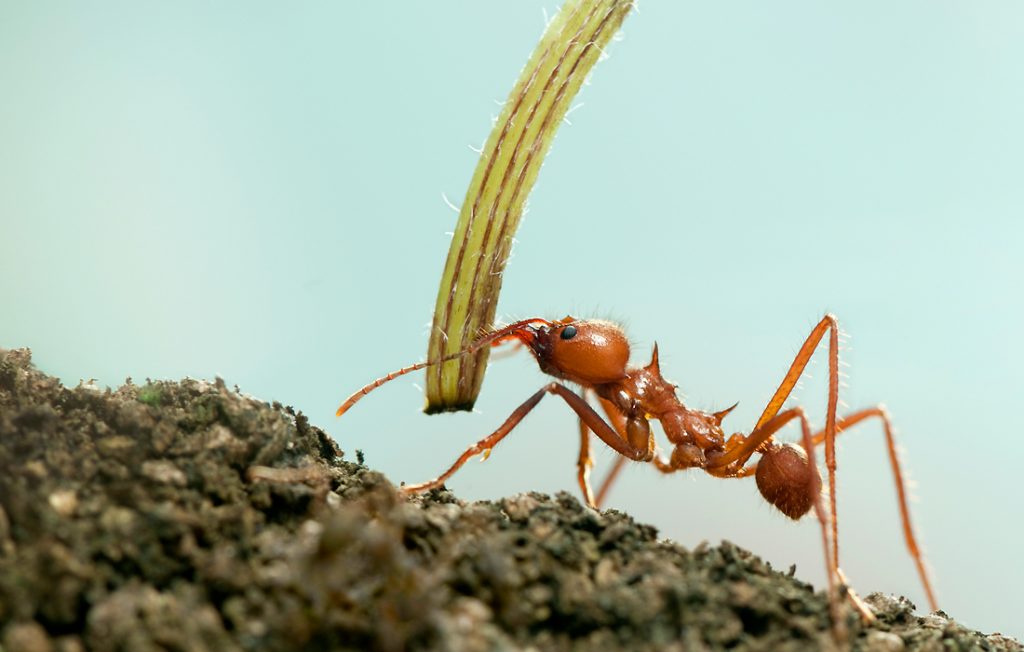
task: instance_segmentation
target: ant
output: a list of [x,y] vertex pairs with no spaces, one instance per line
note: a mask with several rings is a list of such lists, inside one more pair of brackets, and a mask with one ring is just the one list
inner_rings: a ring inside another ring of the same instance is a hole
[[[535,318],[518,321],[480,337],[465,350],[438,360],[411,365],[380,378],[357,391],[337,409],[339,417],[367,393],[402,375],[511,341],[527,346],[545,374],[583,387],[582,396],[557,381],[549,382],[514,410],[499,428],[464,451],[445,472],[428,482],[400,487],[404,496],[438,488],[472,457],[482,453],[486,457],[548,393],[561,397],[580,418],[580,446],[576,476],[587,505],[596,509],[602,504],[610,486],[627,460],[652,463],[662,474],[695,468],[720,478],[744,478],[753,475],[762,497],[794,521],[814,510],[820,524],[833,615],[838,617],[839,586],[867,622],[875,618],[867,606],[847,586],[846,578],[839,567],[835,483],[835,438],[841,431],[871,418],[881,420],[898,495],[904,537],[933,611],[939,608],[911,525],[905,487],[888,413],[881,405],[836,418],[839,381],[838,361],[839,342],[836,316],[826,314],[806,338],[784,378],[750,433],[725,435],[721,422],[736,406],[710,413],[686,407],[676,394],[676,386],[662,377],[656,343],[649,363],[642,367],[629,367],[630,348],[623,330],[613,322],[566,317],[557,321]],[[805,412],[801,407],[782,408],[825,334],[829,333],[828,356],[829,373],[827,415],[824,429],[814,435]],[[621,455],[595,496],[589,481],[591,432]],[[774,434],[795,419],[801,426],[801,443],[778,443]],[[814,449],[823,442],[829,483],[827,511]],[[673,450],[666,458],[658,452],[649,420],[658,419]],[[595,395],[609,420],[603,419],[587,400],[587,394]],[[755,453],[761,458],[747,464]]]

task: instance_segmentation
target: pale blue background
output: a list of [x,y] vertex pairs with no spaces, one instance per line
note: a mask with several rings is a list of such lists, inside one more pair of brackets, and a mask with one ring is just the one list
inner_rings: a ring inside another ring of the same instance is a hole
[[[849,335],[846,402],[852,409],[885,400],[897,420],[917,498],[913,511],[934,571],[942,607],[975,628],[1024,635],[1020,609],[1024,602],[1021,396],[1024,246],[1024,4],[1014,1],[805,2],[645,2],[591,77],[543,169],[506,276],[499,312],[505,319],[572,314],[618,318],[627,324],[641,363],[657,339],[664,369],[697,408],[719,409],[741,401],[727,427],[749,430],[809,329],[825,311],[835,311]],[[456,216],[441,198],[459,204],[491,123],[555,4],[536,2],[167,3],[125,2],[0,3],[0,347],[32,346],[37,366],[67,381],[221,376],[256,396],[291,403],[395,480],[422,481],[440,472],[466,445],[487,433],[545,380],[525,355],[497,362],[489,373],[477,414],[423,417],[416,380],[393,383],[335,422],[332,411],[347,394],[378,375],[423,357],[440,272]],[[823,564],[814,521],[793,525],[762,501],[752,481],[719,481],[694,472],[667,478],[638,465],[627,473],[611,502],[687,545],[728,538],[821,585]],[[901,593],[926,605],[901,538],[891,477],[876,425],[843,436],[839,460],[842,561],[856,588]],[[572,412],[551,399],[483,464],[472,463],[449,484],[463,497],[485,499],[528,490],[574,492],[575,428]],[[819,421],[824,411],[823,361],[798,396]]]

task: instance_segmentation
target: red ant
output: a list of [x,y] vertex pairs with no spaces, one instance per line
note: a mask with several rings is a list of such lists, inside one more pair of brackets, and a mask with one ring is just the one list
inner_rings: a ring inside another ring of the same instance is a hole
[[[839,431],[874,417],[882,422],[896,485],[906,545],[915,563],[932,610],[938,608],[911,525],[905,487],[887,412],[881,406],[862,410],[837,419],[838,389],[838,324],[834,315],[826,315],[809,334],[772,398],[750,433],[726,436],[720,424],[735,406],[712,414],[686,407],[675,393],[676,386],[662,378],[656,344],[649,365],[629,368],[630,347],[620,326],[606,321],[566,318],[554,322],[538,318],[519,321],[478,338],[467,350],[441,359],[408,366],[370,383],[347,399],[336,412],[339,417],[370,391],[401,375],[476,352],[482,348],[516,340],[529,348],[544,373],[581,386],[585,392],[596,394],[608,420],[603,419],[584,397],[559,382],[550,382],[517,407],[499,428],[463,452],[449,469],[433,480],[400,488],[406,495],[438,488],[475,454],[486,456],[549,393],[560,397],[579,415],[581,442],[576,475],[587,505],[598,509],[626,459],[651,463],[664,474],[697,467],[718,478],[743,478],[753,475],[763,497],[791,519],[799,519],[813,508],[820,523],[833,611],[837,611],[837,585],[847,584],[839,567],[835,488],[835,439]],[[802,407],[781,410],[825,333],[829,332],[829,382],[826,427],[814,435]],[[590,487],[590,431],[621,456],[595,496]],[[830,510],[825,510],[821,476],[815,460],[815,447],[823,442],[828,473]],[[794,419],[801,423],[802,443],[777,443],[774,435]],[[651,418],[659,420],[673,450],[667,458],[660,455],[650,425]],[[850,590],[847,595],[866,620],[874,619],[869,608]],[[754,454],[762,455],[758,461],[747,463]]]

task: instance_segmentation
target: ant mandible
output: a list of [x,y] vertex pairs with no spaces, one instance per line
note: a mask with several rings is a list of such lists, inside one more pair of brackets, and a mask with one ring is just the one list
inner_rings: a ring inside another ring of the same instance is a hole
[[[834,610],[838,585],[847,585],[839,566],[835,482],[835,438],[842,430],[874,417],[882,422],[898,497],[904,537],[933,612],[938,607],[911,524],[905,486],[895,446],[890,418],[880,405],[836,418],[839,388],[837,319],[828,313],[813,329],[750,434],[735,433],[727,438],[720,424],[736,405],[718,412],[708,413],[686,407],[676,394],[676,386],[661,376],[656,343],[650,363],[643,367],[629,367],[630,347],[621,327],[611,322],[568,317],[554,322],[539,318],[518,321],[481,337],[465,350],[438,360],[411,365],[372,382],[352,395],[336,410],[339,417],[370,391],[401,375],[511,341],[528,346],[544,373],[581,386],[585,392],[595,394],[609,420],[604,420],[585,398],[558,382],[549,382],[513,411],[499,428],[464,451],[446,471],[433,480],[400,488],[406,496],[439,487],[474,455],[487,455],[548,393],[561,397],[580,417],[581,450],[577,461],[577,479],[587,505],[598,509],[626,460],[652,463],[663,474],[697,467],[718,478],[743,478],[753,475],[763,497],[787,516],[797,520],[814,509],[821,528],[831,600]],[[799,407],[781,410],[825,333],[829,333],[828,360],[829,373],[827,415],[824,429],[813,435],[805,411]],[[621,456],[595,496],[590,485],[590,431]],[[829,484],[829,510],[825,510],[821,476],[815,460],[815,447],[824,442]],[[778,443],[774,435],[794,419],[800,422],[802,443]],[[650,424],[651,418],[659,420],[672,449],[668,458],[659,455]],[[850,590],[847,595],[866,620],[874,619],[870,609]],[[754,453],[761,459],[747,464]]]

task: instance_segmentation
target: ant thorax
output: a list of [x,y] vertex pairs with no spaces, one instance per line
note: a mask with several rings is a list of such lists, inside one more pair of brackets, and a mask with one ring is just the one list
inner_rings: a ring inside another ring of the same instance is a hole
[[656,346],[651,361],[646,367],[629,368],[624,379],[593,387],[598,396],[612,404],[626,419],[627,438],[632,439],[630,431],[649,432],[648,419],[656,419],[660,422],[667,438],[674,448],[672,455],[676,468],[704,467],[708,461],[704,453],[719,452],[724,449],[724,434],[721,428],[721,419],[729,412],[711,414],[687,408],[676,394],[676,385],[666,380],[660,371]]

